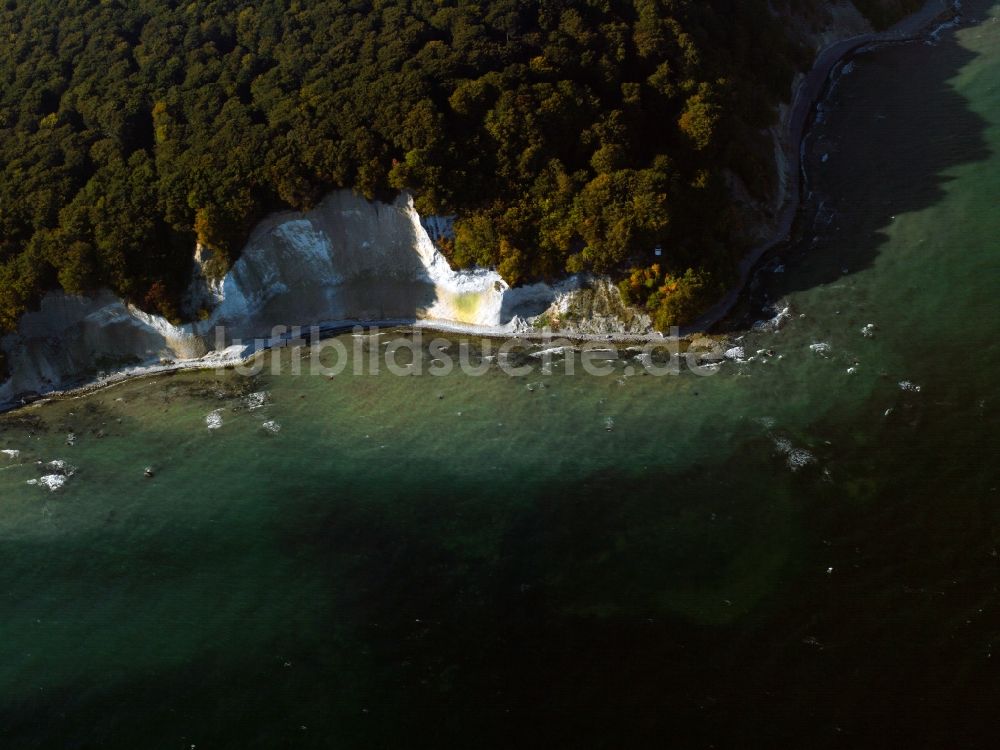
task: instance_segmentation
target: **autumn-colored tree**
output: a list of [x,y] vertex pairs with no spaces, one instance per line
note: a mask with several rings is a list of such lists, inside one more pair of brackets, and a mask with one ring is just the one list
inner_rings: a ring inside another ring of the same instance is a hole
[[[773,184],[760,169],[772,156],[759,137],[804,58],[765,0],[631,0],[577,3],[525,0],[348,3],[323,0],[74,2],[34,0],[0,4],[0,223],[0,328],[7,329],[51,287],[77,292],[104,285],[140,305],[179,316],[195,241],[213,250],[214,273],[222,273],[237,256],[255,222],[272,209],[313,207],[329,189],[351,188],[370,198],[391,199],[400,189],[414,192],[420,211],[458,214],[451,262],[495,267],[511,282],[554,276],[570,271],[620,273],[631,264],[648,264],[654,244],[670,247],[661,274],[723,275],[730,261],[724,236],[728,206],[721,176],[733,170],[761,194]],[[857,0],[881,22],[919,0]]]

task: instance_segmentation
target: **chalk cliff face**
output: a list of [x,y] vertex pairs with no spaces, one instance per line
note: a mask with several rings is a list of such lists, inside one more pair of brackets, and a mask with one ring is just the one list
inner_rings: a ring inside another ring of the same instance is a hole
[[211,317],[211,325],[226,325],[254,335],[263,335],[276,324],[309,324],[348,319],[385,320],[427,319],[455,323],[491,326],[502,325],[503,296],[509,288],[494,271],[453,272],[434,244],[408,196],[403,195],[391,205],[368,202],[348,191],[337,191],[326,198],[316,209],[305,214],[281,213],[268,218],[253,233],[240,258],[216,290],[218,305]]
[[47,391],[94,377],[122,366],[156,362],[163,356],[192,358],[202,356],[207,350],[203,342],[188,330],[176,328],[163,319],[148,315],[127,306],[109,292],[86,298],[69,296],[59,292],[52,292],[43,299],[39,310],[23,315],[16,333],[5,336],[2,342],[11,376],[0,388],[0,404],[10,401],[19,393]]
[[417,321],[493,334],[523,330],[538,322],[571,332],[648,332],[649,318],[625,309],[611,282],[572,277],[555,286],[540,284],[512,289],[492,270],[453,271],[431,237],[449,233],[450,221],[435,217],[422,219],[405,193],[392,204],[369,202],[349,191],[336,191],[309,213],[279,213],[267,218],[253,232],[241,256],[222,280],[211,283],[197,269],[190,296],[192,319],[199,308],[209,314],[181,327],[127,305],[107,291],[85,299],[54,292],[46,296],[39,311],[24,315],[17,330],[0,341],[12,375],[0,388],[0,403],[8,403],[27,392],[42,393],[85,382],[122,367],[155,364],[164,359],[185,360],[203,357],[238,340],[269,339],[276,326],[306,326],[350,321],[403,323]]

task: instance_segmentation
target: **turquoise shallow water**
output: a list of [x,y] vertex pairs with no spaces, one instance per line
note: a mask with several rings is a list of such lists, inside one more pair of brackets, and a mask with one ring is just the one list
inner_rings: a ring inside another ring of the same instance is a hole
[[[624,746],[991,747],[1000,680],[998,406],[997,238],[1000,234],[1000,9],[970,8],[984,23],[943,35],[936,46],[910,45],[861,56],[839,85],[810,148],[815,226],[757,282],[749,308],[788,309],[777,327],[732,325],[731,344],[775,354],[724,364],[715,376],[626,376],[624,361],[606,378],[540,372],[514,379],[493,368],[483,377],[293,376],[289,352],[280,353],[284,374],[189,373],[131,383],[0,417],[0,448],[22,452],[0,460],[0,736],[3,747],[399,747]],[[77,469],[58,492],[28,482],[54,471],[35,464],[58,459]]]

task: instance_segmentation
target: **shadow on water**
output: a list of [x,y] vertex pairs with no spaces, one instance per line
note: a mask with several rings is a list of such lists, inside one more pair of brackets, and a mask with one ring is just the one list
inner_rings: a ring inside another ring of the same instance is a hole
[[946,31],[934,46],[914,42],[855,56],[855,71],[841,78],[829,100],[821,106],[827,118],[814,126],[807,140],[806,167],[810,196],[804,203],[798,223],[800,240],[777,251],[788,270],[783,274],[758,273],[736,311],[718,327],[723,332],[742,330],[771,300],[836,282],[847,275],[871,268],[889,236],[887,231],[897,216],[924,210],[943,200],[953,167],[987,160],[992,153],[984,135],[989,123],[974,110],[950,82],[978,55],[960,44],[954,31]]
[[[813,747],[884,747],[886,722],[902,747],[976,747],[977,727],[994,715],[989,669],[980,649],[991,638],[988,618],[965,623],[994,585],[995,565],[983,564],[992,540],[978,503],[909,502],[910,497],[935,497],[943,488],[916,475],[897,502],[880,503],[860,525],[858,512],[845,512],[840,489],[817,481],[818,472],[767,477],[759,465],[764,445],[750,445],[722,465],[633,475],[613,470],[568,477],[559,489],[528,484],[520,496],[452,483],[444,466],[427,468],[434,479],[392,482],[375,498],[351,485],[319,493],[308,484],[287,487],[297,511],[270,533],[293,565],[285,590],[256,592],[257,607],[240,623],[199,610],[200,622],[175,615],[149,627],[152,649],[177,642],[178,650],[161,667],[127,668],[135,642],[116,643],[118,623],[76,645],[66,629],[66,648],[94,649],[109,671],[39,691],[21,690],[22,700],[0,706],[0,740],[4,747],[432,748]],[[202,590],[202,569],[242,565],[250,526],[222,548],[210,534],[187,542],[209,556],[174,558],[175,585]],[[823,555],[794,550],[798,565],[765,566],[758,555],[734,566],[747,549],[777,554],[806,537]],[[136,619],[146,607],[162,612],[160,586],[151,586],[133,602]],[[739,602],[740,566],[756,579],[754,597]],[[82,590],[102,591],[101,565],[78,582]],[[892,466],[871,482],[895,482],[903,466]],[[685,599],[714,599],[677,611],[675,603]],[[816,575],[820,565],[835,565],[837,576]],[[717,615],[732,605],[741,611],[729,619]],[[946,561],[935,559],[943,546],[955,552]],[[75,565],[73,554],[62,554],[57,565]],[[900,550],[912,552],[900,571]],[[974,724],[953,725],[956,714]],[[931,455],[937,443],[917,447]],[[927,509],[914,519],[912,505]]]

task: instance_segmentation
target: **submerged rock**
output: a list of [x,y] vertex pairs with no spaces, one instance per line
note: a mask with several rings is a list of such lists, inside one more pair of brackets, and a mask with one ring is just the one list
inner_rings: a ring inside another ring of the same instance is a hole
[[244,404],[249,411],[253,411],[263,407],[270,402],[270,393],[266,391],[262,391],[249,394],[244,400]]
[[794,471],[816,462],[816,458],[810,452],[803,449],[794,449],[788,453],[787,465]]

